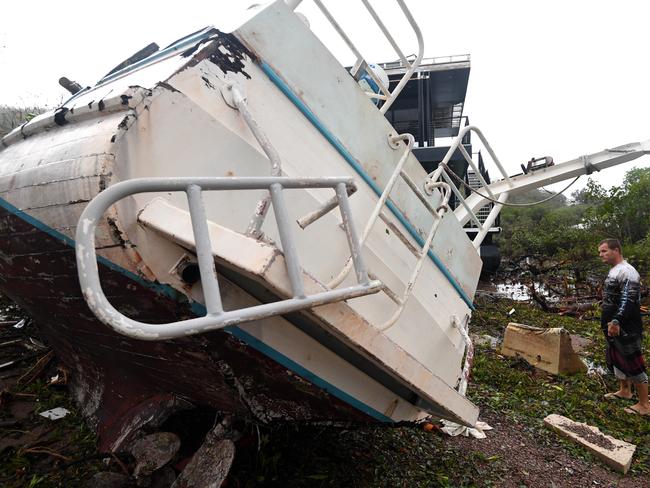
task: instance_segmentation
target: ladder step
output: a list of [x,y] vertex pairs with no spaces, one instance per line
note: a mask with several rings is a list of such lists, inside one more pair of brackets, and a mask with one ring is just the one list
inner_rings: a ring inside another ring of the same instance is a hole
[[407,173],[402,170],[400,173],[400,175],[410,188],[418,199],[427,209],[432,215],[436,215],[436,210],[426,198],[422,192],[409,176]]
[[412,244],[403,232],[382,212],[380,212],[379,217],[385,224],[402,242],[409,250],[414,256],[419,258],[421,254],[421,250]]
[[[403,300],[390,288],[384,284],[382,290],[393,302],[400,306],[403,304]],[[375,281],[379,281],[377,277],[374,273],[370,272],[369,271],[368,275],[371,280]]]

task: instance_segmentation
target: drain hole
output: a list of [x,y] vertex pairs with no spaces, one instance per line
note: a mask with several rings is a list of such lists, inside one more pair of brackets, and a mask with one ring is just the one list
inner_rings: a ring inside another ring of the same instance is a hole
[[192,285],[200,280],[200,271],[198,265],[195,263],[187,263],[182,269],[180,275],[182,280],[186,283]]

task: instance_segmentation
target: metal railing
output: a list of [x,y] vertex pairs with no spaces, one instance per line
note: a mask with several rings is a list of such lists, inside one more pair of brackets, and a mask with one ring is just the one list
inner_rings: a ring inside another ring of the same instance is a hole
[[[416,36],[418,44],[418,53],[414,60],[408,60],[388,29],[368,0],[361,0],[364,6],[379,28],[395,51],[400,61],[408,69],[392,92],[369,67],[367,62],[347,34],[320,0],[313,0],[316,5],[327,19],[354,55],[356,59],[350,74],[356,79],[364,72],[376,83],[381,93],[368,92],[368,95],[372,98],[385,101],[379,110],[383,113],[387,111],[413,74],[422,60],[424,50],[423,37],[421,32],[411,13],[403,0],[396,1],[412,28]],[[285,0],[288,6],[294,10],[302,0]]]
[[[471,58],[469,54],[462,54],[460,55],[452,55],[424,58],[423,58],[419,64],[419,68],[424,68],[444,64],[469,63]],[[408,66],[403,64],[402,60],[397,60],[389,62],[379,63],[380,66],[386,70],[398,70],[408,68]],[[416,56],[411,55],[406,58],[415,57]]]
[[[271,176],[278,177],[282,175],[282,163],[279,154],[257,121],[252,114],[249,108],[246,97],[241,87],[235,84],[231,83],[224,86],[222,92],[226,103],[238,110],[246,124],[268,158],[271,168]],[[258,238],[262,238],[262,233],[261,229],[265,219],[271,200],[271,195],[268,193],[258,201],[246,231],[246,235],[251,237]]]
[[[475,213],[479,221],[482,223],[486,220],[494,204],[490,202],[478,209]],[[473,171],[467,172],[467,183],[471,188],[476,189],[480,189],[482,186],[480,180]],[[470,229],[478,231],[478,229],[472,228]],[[480,170],[480,164],[479,167]]]
[[[360,251],[361,246],[351,215],[348,194],[354,187],[353,179],[348,177],[298,178],[278,177],[185,177],[181,178],[146,178],[123,181],[109,187],[94,198],[85,209],[80,218],[76,233],[76,255],[80,285],[87,304],[99,319],[123,335],[142,340],[161,340],[202,333],[245,322],[284,314],[378,292],[385,286],[379,281],[370,279]],[[95,247],[95,229],[110,206],[123,198],[139,193],[184,191],[187,196],[205,304],[207,312],[206,316],[164,324],[148,324],[131,319],[114,308],[105,296],[100,283]],[[269,189],[292,292],[292,298],[241,309],[225,311],[222,304],[213,251],[202,195],[202,191],[237,190],[258,190]],[[309,295],[305,293],[301,267],[284,198],[284,189],[305,189],[310,188],[330,188],[335,191],[357,279],[357,285],[338,290],[329,290]]]
[[[468,125],[461,129],[449,148],[443,160],[439,163],[438,168],[431,173],[425,185],[425,191],[430,193],[441,179],[447,183],[460,203],[459,208],[464,208],[470,220],[474,223],[478,231],[472,242],[474,247],[478,249],[489,231],[492,227],[503,205],[508,200],[508,192],[502,192],[497,196],[492,192],[481,171],[463,145],[463,140],[470,132],[474,132],[479,138],[503,177],[504,181],[508,184],[512,184],[511,180],[481,130],[474,126]],[[477,214],[478,209],[472,209],[467,203],[466,198],[452,179],[459,178],[446,166],[457,149],[461,153],[481,184],[472,189],[484,194],[492,200],[494,204],[485,219],[480,219]],[[463,225],[467,222],[459,222]]]

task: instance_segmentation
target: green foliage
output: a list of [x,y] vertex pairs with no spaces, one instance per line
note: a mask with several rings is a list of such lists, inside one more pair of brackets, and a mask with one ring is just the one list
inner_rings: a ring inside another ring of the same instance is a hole
[[17,107],[2,105],[0,105],[0,137],[2,137],[25,122],[30,120],[45,111],[46,109],[42,107],[33,106],[31,107]]
[[585,216],[585,223],[590,228],[616,238],[627,243],[635,243],[645,238],[650,230],[650,208],[647,204],[650,198],[650,168],[635,168],[627,172],[623,184],[606,191],[597,185],[593,185],[590,193],[587,197],[594,201]]
[[[650,269],[650,208],[650,168],[632,168],[626,175],[622,185],[607,190],[591,179],[585,188],[573,194],[573,203],[561,198],[533,207],[506,207],[501,214],[503,232],[497,239],[504,257],[514,259],[528,255],[542,255],[546,257],[570,261],[578,268],[590,267],[597,263],[596,246],[602,239],[612,237],[620,239],[624,245],[624,254],[645,276]],[[537,191],[526,194],[514,201],[527,202],[543,199],[544,193]]]
[[541,254],[549,257],[564,253],[581,260],[589,252],[588,248],[594,244],[592,236],[588,230],[581,224],[586,210],[585,205],[554,205],[549,203],[531,207],[508,207],[503,210],[501,216],[501,224],[503,231],[498,239],[499,246],[506,257],[516,258],[527,255],[534,255]]
[[[578,456],[590,459],[587,452],[575,444],[558,438],[543,426],[543,418],[550,414],[561,414],[574,420],[598,426],[604,433],[637,445],[637,450],[631,468],[633,476],[646,477],[650,474],[650,423],[647,418],[631,415],[623,411],[623,407],[631,405],[635,400],[627,402],[607,401],[602,397],[606,392],[615,390],[618,386],[612,375],[602,376],[598,374],[552,375],[536,369],[520,359],[507,358],[490,349],[480,348],[476,353],[468,396],[479,405],[501,413],[521,423],[535,433],[541,443],[554,444],[559,441],[563,447]],[[597,321],[576,319],[543,312],[533,306],[508,300],[500,300],[493,302],[480,302],[472,319],[472,331],[476,334],[500,334],[507,323],[513,321],[544,328],[562,327],[594,342],[585,351],[588,360],[596,366],[604,366],[605,341]],[[644,337],[644,349],[650,351],[650,334]],[[507,314],[513,307],[516,311],[512,317]]]

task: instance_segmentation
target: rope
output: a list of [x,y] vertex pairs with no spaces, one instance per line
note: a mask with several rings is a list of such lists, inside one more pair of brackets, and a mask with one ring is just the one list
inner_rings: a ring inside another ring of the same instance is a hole
[[545,203],[562,194],[567,190],[578,180],[581,175],[579,175],[574,179],[562,190],[543,200],[535,202],[518,204],[514,203],[501,202],[488,196],[482,194],[475,189],[471,187],[463,180],[459,177],[445,164],[441,163],[441,165],[448,175],[454,179],[467,189],[481,197],[493,203],[511,207],[529,207]]

